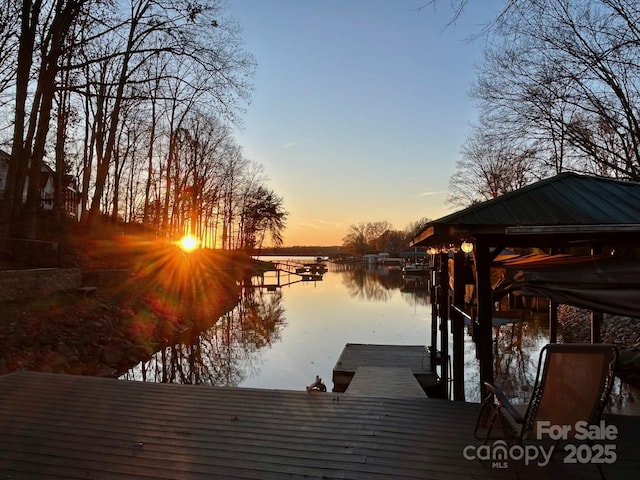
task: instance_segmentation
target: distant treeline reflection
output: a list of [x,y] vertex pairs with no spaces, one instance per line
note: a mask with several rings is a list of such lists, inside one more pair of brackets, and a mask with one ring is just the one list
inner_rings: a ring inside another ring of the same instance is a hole
[[410,304],[428,305],[430,301],[428,286],[428,277],[424,275],[411,277],[404,276],[400,270],[381,266],[367,266],[360,264],[343,264],[334,266],[334,269],[344,272],[343,282],[351,296],[368,300],[384,302],[390,299],[394,290],[400,290],[403,298]]

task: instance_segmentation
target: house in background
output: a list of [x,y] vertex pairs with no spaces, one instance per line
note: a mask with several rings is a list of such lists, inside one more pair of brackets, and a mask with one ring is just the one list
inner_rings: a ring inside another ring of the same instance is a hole
[[[77,187],[77,183],[75,179],[72,175],[63,175],[62,182],[63,194],[62,198],[64,210],[69,217],[79,219],[79,214],[80,194]],[[41,174],[40,197],[40,207],[45,211],[52,211],[55,193],[55,171],[43,162]],[[0,202],[4,198],[4,194],[6,187],[7,174],[10,155],[6,152],[0,149]],[[23,202],[26,202],[27,184],[23,192]]]

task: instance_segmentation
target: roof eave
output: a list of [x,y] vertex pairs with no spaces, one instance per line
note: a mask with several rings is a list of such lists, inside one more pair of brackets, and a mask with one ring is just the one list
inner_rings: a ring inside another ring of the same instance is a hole
[[410,247],[421,246],[436,246],[454,244],[479,235],[505,235],[505,225],[475,225],[461,224],[453,225],[437,223],[433,223],[425,228],[422,232],[414,237],[410,243]]

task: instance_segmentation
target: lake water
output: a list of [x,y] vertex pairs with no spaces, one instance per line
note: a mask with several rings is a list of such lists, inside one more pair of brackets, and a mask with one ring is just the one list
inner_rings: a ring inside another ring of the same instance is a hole
[[[328,270],[319,281],[300,281],[300,276],[281,273],[279,281],[280,287],[266,287],[278,283],[275,272],[270,272],[262,280],[254,279],[254,285],[264,281],[265,287],[246,287],[237,307],[216,321],[212,319],[212,328],[184,338],[183,343],[169,346],[127,372],[122,378],[147,381],[161,381],[304,391],[319,375],[330,392],[332,388],[332,370],[346,343],[409,345],[429,345],[431,336],[431,306],[428,292],[424,286],[406,282],[400,271],[382,267],[366,269],[361,266],[349,266],[327,263]],[[540,349],[548,342],[548,327],[544,315],[533,312],[527,321],[494,329],[495,381],[512,396],[526,401],[535,378]],[[469,335],[465,335],[465,397],[467,401],[479,401],[478,365],[475,356],[475,346]],[[616,382],[613,394],[614,412],[640,414],[636,401],[638,390]]]

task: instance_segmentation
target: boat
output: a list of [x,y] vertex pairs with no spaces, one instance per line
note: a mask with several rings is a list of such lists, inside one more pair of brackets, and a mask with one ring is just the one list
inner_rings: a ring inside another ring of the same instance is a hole
[[418,275],[425,275],[429,273],[430,269],[429,264],[415,263],[410,263],[412,264],[407,264],[402,267],[403,274]]

